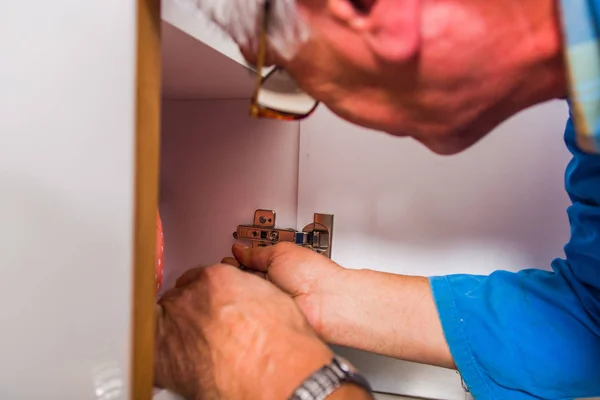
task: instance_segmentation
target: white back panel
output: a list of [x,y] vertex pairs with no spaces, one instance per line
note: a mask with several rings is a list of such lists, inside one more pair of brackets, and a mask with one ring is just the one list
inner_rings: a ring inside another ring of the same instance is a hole
[[[348,268],[366,268],[411,275],[429,275],[459,273],[486,274],[496,269],[547,268],[554,257],[562,256],[562,247],[570,235],[565,209],[570,204],[563,188],[564,169],[569,159],[562,136],[567,116],[567,106],[557,101],[535,107],[507,121],[476,146],[461,154],[450,157],[436,156],[414,141],[367,131],[342,121],[323,108],[301,125],[298,220],[309,220],[315,211],[336,214],[332,259]],[[402,362],[355,351],[343,350],[344,354],[369,376],[377,391],[442,399],[464,399],[458,376],[452,371]]]
[[298,123],[263,120],[258,120],[248,117],[249,100],[216,100],[212,101],[164,101],[163,112],[161,194],[160,207],[164,226],[165,254],[164,289],[171,287],[177,277],[189,268],[217,263],[224,257],[231,255],[231,246],[235,242],[232,235],[238,224],[252,224],[255,210],[261,208],[272,209],[277,212],[277,226],[296,229],[298,170]]
[[132,0],[107,0],[100,2],[73,0],[4,2],[0,14],[0,186],[0,255],[0,326],[2,330],[0,346],[0,399],[129,399],[131,287],[133,226],[136,2]]

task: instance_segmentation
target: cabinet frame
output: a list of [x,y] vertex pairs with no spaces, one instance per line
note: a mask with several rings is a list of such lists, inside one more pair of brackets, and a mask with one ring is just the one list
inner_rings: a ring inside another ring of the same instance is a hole
[[132,323],[131,336],[130,399],[152,399],[154,367],[155,301],[156,216],[158,208],[158,194],[160,138],[161,88],[161,29],[160,0],[137,0],[137,52],[136,85],[135,169],[134,232],[133,243],[134,247],[132,271],[133,277],[131,319]]

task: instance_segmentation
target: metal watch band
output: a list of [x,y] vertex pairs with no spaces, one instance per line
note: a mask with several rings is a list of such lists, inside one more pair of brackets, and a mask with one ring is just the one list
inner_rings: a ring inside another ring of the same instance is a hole
[[345,360],[338,356],[334,356],[331,362],[318,370],[303,382],[295,391],[289,400],[324,400],[344,383],[352,383],[362,388],[369,393],[373,392],[367,380],[361,375],[357,371],[353,371],[349,364]]

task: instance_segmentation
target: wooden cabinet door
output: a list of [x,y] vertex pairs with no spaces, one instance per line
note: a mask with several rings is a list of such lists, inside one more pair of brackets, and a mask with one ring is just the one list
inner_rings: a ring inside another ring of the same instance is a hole
[[[486,274],[496,269],[548,268],[552,258],[562,256],[562,248],[569,236],[569,227],[565,210],[569,202],[563,187],[564,170],[569,158],[562,136],[567,116],[566,103],[555,101],[530,109],[504,123],[477,145],[461,154],[450,157],[437,156],[411,140],[368,131],[343,122],[323,108],[301,125],[299,170],[298,221],[309,220],[315,211],[335,214],[332,259],[347,268],[365,268],[412,275],[431,275],[457,273]],[[377,391],[437,399],[464,399],[459,376],[453,371],[393,360],[354,350],[339,350],[366,373]]]

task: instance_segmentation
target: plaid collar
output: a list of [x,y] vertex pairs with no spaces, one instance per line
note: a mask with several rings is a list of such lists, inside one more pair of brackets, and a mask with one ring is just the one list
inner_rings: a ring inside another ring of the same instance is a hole
[[571,111],[577,134],[577,143],[582,150],[592,153],[600,153],[600,0],[560,0],[561,20],[564,38],[564,50],[568,74],[569,90],[569,102],[571,106]]

